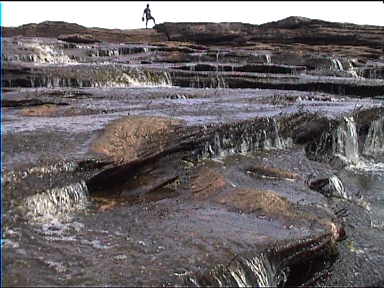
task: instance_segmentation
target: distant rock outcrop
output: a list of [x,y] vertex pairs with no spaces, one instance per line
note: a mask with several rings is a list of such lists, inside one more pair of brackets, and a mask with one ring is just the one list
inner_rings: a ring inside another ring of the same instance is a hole
[[27,24],[17,27],[5,27],[2,29],[3,37],[21,36],[34,37],[46,37],[55,38],[62,34],[69,34],[82,33],[86,32],[89,28],[73,23],[69,23],[61,21],[46,21],[41,23],[35,24],[36,23]]
[[188,41],[205,44],[220,43],[229,43],[244,42],[247,38],[248,35],[252,34],[257,29],[257,25],[248,24],[236,22],[214,23],[192,23],[188,22],[174,23],[167,22],[155,26],[154,28],[159,32],[163,33],[167,36],[168,40],[175,41]]
[[2,27],[2,31],[3,37],[25,36],[28,37],[38,37],[57,38],[60,40],[76,43],[92,43],[104,41],[114,43],[151,41],[153,42],[166,40],[164,35],[152,29],[133,29],[127,30],[96,28],[88,28],[74,23],[70,23],[59,21],[46,21],[41,23],[35,24],[36,23],[27,24],[17,27]]
[[169,40],[176,41],[189,41],[204,44],[249,44],[253,42],[274,43],[288,44],[293,43],[297,43],[313,45],[338,45],[365,46],[373,48],[381,48],[384,40],[384,27],[331,22],[301,17],[292,16],[281,20],[260,25],[256,25],[241,23],[171,23],[167,22],[154,26],[157,31],[165,34]]

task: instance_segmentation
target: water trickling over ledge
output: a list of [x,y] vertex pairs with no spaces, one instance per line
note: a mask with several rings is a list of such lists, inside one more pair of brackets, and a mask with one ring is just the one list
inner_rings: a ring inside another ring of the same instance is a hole
[[369,128],[368,134],[364,143],[363,150],[362,154],[367,155],[374,156],[380,154],[384,154],[384,117],[381,117],[381,118],[372,122]]
[[30,196],[25,199],[21,205],[21,207],[24,211],[25,218],[32,222],[48,222],[53,220],[51,219],[64,219],[71,217],[71,213],[85,209],[88,204],[88,190],[84,181],[73,184],[63,187],[55,188]]
[[62,66],[60,70],[56,67],[36,67],[24,70],[23,72],[4,80],[4,87],[16,87],[37,88],[41,87],[50,88],[99,88],[118,87],[122,88],[129,87],[167,87],[172,86],[172,81],[167,71],[157,71],[131,66],[113,64],[99,65],[83,65]]

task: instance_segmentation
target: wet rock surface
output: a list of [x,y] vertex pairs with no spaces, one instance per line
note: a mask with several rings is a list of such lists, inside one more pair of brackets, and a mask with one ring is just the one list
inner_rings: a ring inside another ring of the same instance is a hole
[[380,43],[383,33],[382,27],[334,23],[291,16],[280,21],[259,25],[237,23],[161,24],[147,31],[92,29],[69,23],[46,22],[14,28],[4,28],[2,117],[3,155],[2,179],[5,214],[2,240],[5,286],[46,285],[73,286],[115,285],[120,286],[335,286],[379,286],[383,284],[384,158],[384,88],[381,70],[384,64]]

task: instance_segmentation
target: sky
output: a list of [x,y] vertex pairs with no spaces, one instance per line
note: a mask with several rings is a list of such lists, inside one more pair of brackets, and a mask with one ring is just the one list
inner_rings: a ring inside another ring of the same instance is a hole
[[[254,24],[261,24],[282,19],[291,16],[299,16],[329,21],[384,26],[384,1],[2,1],[2,26],[9,27],[14,27],[30,23],[39,23],[45,21],[62,21],[78,24],[87,27],[96,27],[114,29],[133,29],[146,27],[141,18],[147,2],[157,23],[170,22],[240,22]],[[153,23],[149,21],[149,27],[152,27]]]

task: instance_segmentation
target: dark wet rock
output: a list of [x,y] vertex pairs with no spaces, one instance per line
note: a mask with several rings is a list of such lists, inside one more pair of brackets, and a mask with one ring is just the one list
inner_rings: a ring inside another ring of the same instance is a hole
[[335,125],[333,122],[328,119],[324,118],[317,118],[317,117],[314,119],[306,119],[304,123],[301,125],[297,125],[298,123],[296,125],[294,133],[294,142],[298,144],[304,144],[309,142],[318,141],[320,138],[323,131],[326,131],[331,129],[331,127]]
[[358,73],[362,75],[362,77],[364,77],[370,79],[384,79],[384,68],[382,67],[373,67],[371,68],[367,67],[369,68],[364,68],[358,71]]

